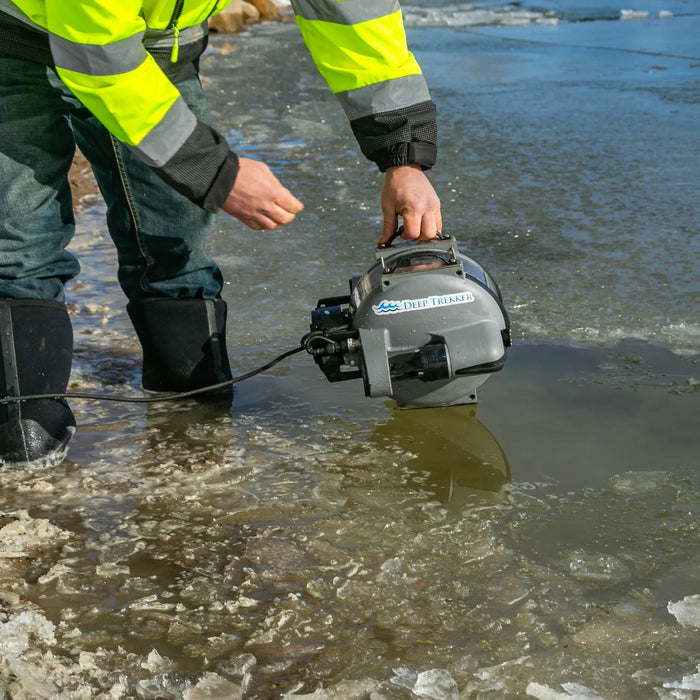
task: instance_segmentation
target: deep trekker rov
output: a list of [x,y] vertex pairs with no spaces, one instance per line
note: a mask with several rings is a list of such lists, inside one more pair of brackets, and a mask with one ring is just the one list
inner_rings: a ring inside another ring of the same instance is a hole
[[458,252],[455,237],[444,236],[434,241],[389,243],[377,249],[375,262],[364,275],[350,279],[350,295],[320,299],[311,316],[311,331],[302,341],[330,382],[362,377],[366,397],[392,397],[401,407],[429,407],[476,403],[476,390],[492,373],[502,368],[511,342],[509,321],[498,286],[485,269],[472,259]]

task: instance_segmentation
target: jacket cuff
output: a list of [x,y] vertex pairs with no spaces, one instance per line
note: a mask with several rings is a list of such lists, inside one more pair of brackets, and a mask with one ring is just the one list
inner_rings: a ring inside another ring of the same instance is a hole
[[371,158],[377,165],[380,171],[384,172],[391,167],[403,165],[418,164],[424,171],[428,170],[435,164],[437,155],[437,148],[435,144],[423,142],[412,142],[407,144],[401,144],[373,153]]
[[424,171],[431,168],[436,161],[437,149],[437,130],[436,109],[434,103],[430,100],[399,109],[371,114],[352,120],[351,127],[363,153],[368,159],[374,161],[382,172],[396,165],[419,164]]
[[220,209],[228,196],[232,188],[239,170],[238,156],[230,150],[201,205],[203,209],[214,213]]

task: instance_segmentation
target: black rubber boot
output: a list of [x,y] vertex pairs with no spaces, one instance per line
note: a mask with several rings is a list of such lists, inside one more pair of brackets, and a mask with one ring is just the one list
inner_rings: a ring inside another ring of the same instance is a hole
[[[0,393],[1,397],[44,394],[65,394],[71,371],[73,337],[71,323],[64,304],[51,301],[25,300],[0,300]],[[68,443],[75,430],[75,419],[65,399],[38,399],[0,404],[0,464],[7,467],[48,467],[57,465],[65,458]]]
[[[143,350],[142,384],[145,389],[155,391],[182,392],[217,384],[231,379],[225,336],[227,312],[226,303],[222,300],[150,298],[129,302],[127,310]],[[214,398],[232,400],[233,388],[229,386],[218,390],[198,395],[192,398]]]

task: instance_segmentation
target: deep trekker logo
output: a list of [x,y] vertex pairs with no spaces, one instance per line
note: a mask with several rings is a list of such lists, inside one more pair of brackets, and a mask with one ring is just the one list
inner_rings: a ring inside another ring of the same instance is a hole
[[411,311],[437,308],[447,306],[458,304],[469,303],[474,301],[474,295],[470,292],[462,292],[462,293],[443,295],[436,295],[418,299],[397,300],[383,300],[380,304],[371,306],[374,313],[380,315],[401,313]]

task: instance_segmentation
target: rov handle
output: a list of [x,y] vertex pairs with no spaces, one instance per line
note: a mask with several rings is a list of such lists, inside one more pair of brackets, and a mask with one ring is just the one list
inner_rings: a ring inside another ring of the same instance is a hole
[[[404,227],[402,224],[396,231],[387,242],[377,246],[377,250],[382,250],[393,247],[393,242],[404,233]],[[452,237],[448,234],[444,234],[438,231],[436,232],[438,240],[448,240]],[[408,245],[422,243],[429,243],[432,241],[408,241],[404,244]]]

